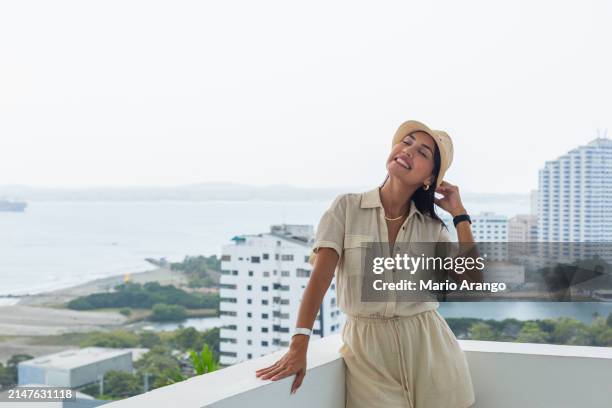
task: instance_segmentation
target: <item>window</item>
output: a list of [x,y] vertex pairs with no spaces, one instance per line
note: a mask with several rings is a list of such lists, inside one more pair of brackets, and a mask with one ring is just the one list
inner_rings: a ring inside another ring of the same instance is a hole
[[262,299],[261,303],[263,304],[261,305],[268,305],[268,303],[269,303],[267,299]]
[[248,276],[252,277],[253,275],[253,271],[248,271]]
[[232,273],[232,275],[237,276],[238,274],[238,270],[233,270]]
[[231,255],[222,255],[221,260],[222,261],[231,261]]
[[250,339],[248,340],[247,341],[247,345],[252,345],[252,340]]
[[263,253],[262,255],[262,259],[264,260],[268,260],[269,258],[269,254],[267,253]]
[[306,278],[310,277],[311,270],[305,270],[307,269],[298,268],[296,271],[296,276],[299,277],[306,277]]
[[222,351],[221,350],[220,355],[225,356],[231,357],[235,357],[237,356],[236,352],[228,352]]
[[262,327],[261,330],[262,333],[268,333],[269,329],[268,331],[268,327]]
[[251,359],[252,358],[252,354],[250,353],[248,353],[247,356],[248,359]]
[[252,299],[250,298],[247,299],[247,304],[252,304]]
[[260,257],[258,256],[252,256],[251,259],[251,263],[260,263]]
[[247,326],[247,331],[250,332],[252,331],[252,326]]
[[230,298],[222,297],[221,299],[220,297],[220,302],[235,303],[237,303],[237,298]]
[[289,277],[290,276],[290,272],[285,270],[281,271],[281,276],[285,277]]
[[220,311],[219,314],[223,316],[223,315],[228,316],[237,316],[236,312],[234,311]]
[[268,341],[261,341],[261,345],[264,346],[268,346]]
[[218,286],[222,289],[236,289],[237,287],[237,285],[235,284],[221,284]]
[[247,285],[247,290],[250,290],[248,291],[252,290],[252,285]]
[[252,312],[247,312],[247,317],[250,317],[248,318],[252,317]]
[[263,286],[262,285],[261,290],[265,292],[266,290],[267,292],[269,288],[268,287],[268,286]]
[[284,254],[281,256],[281,260],[286,261],[293,261],[294,259],[294,255],[292,254]]
[[268,314],[266,313],[262,313],[261,316],[262,319],[268,319]]
[[269,277],[270,275],[269,271],[264,271],[263,274],[264,277]]

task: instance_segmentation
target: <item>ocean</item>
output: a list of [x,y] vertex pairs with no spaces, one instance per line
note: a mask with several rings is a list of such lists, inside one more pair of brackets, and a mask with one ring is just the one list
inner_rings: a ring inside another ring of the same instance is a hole
[[[132,202],[50,201],[30,202],[24,213],[0,212],[0,295],[32,294],[75,285],[99,278],[151,269],[151,265],[144,260],[148,257],[156,258],[165,257],[170,261],[181,261],[185,256],[221,254],[222,247],[235,235],[267,232],[272,224],[289,223],[317,225],[322,213],[331,205],[330,201],[145,201]],[[465,204],[471,212],[490,211],[510,216],[528,211],[528,203],[524,200]]]
[[[235,235],[268,232],[271,224],[290,223],[316,225],[331,201],[203,201],[77,202],[42,201],[29,203],[27,210],[23,213],[0,212],[0,295],[14,295],[31,294],[68,287],[99,278],[153,269],[144,259],[165,257],[170,261],[180,261],[186,256],[221,254],[222,247]],[[469,316],[498,319],[513,316],[517,318],[540,318],[564,315],[574,315],[587,322],[594,311],[605,315],[612,310],[612,305],[597,303],[579,305],[558,303],[536,304],[518,302],[512,306],[501,304],[494,307],[475,304],[442,304],[441,309],[447,317]],[[473,215],[484,210],[508,216],[528,212],[528,202],[522,200],[464,204]],[[5,298],[3,304],[14,300]]]

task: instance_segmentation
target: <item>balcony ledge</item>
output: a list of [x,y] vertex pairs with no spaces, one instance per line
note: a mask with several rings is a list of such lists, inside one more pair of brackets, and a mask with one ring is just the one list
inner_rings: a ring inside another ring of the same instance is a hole
[[[589,408],[610,407],[609,387],[612,382],[612,348],[464,340],[459,340],[460,345],[467,355],[476,395],[475,408],[546,407],[578,407]],[[294,376],[277,381],[262,380],[254,376],[256,370],[270,365],[285,354],[285,350],[228,367],[218,371],[191,379],[137,396],[105,405],[111,408],[145,407],[154,408],[178,405],[182,408],[200,407],[233,408],[248,406],[269,408],[290,406],[294,408],[319,407],[344,408],[344,363],[338,351],[342,343],[340,335],[336,334],[310,342],[308,354],[308,372],[300,389],[292,396],[289,392]]]

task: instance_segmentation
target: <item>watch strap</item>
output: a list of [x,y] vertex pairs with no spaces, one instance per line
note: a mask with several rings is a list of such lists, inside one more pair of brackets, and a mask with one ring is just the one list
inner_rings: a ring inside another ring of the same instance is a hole
[[312,330],[307,328],[295,328],[294,331],[293,336],[299,334],[310,336],[312,332]]
[[472,223],[471,220],[470,216],[467,214],[463,214],[453,217],[453,222],[455,226],[456,227],[458,223],[462,222],[463,221],[467,221],[471,224]]

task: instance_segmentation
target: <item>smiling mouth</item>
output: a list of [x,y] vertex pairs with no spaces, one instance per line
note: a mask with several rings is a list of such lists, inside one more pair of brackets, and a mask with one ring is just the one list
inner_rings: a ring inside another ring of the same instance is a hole
[[409,170],[411,170],[411,169],[410,165],[400,158],[398,157],[393,160],[403,167]]

